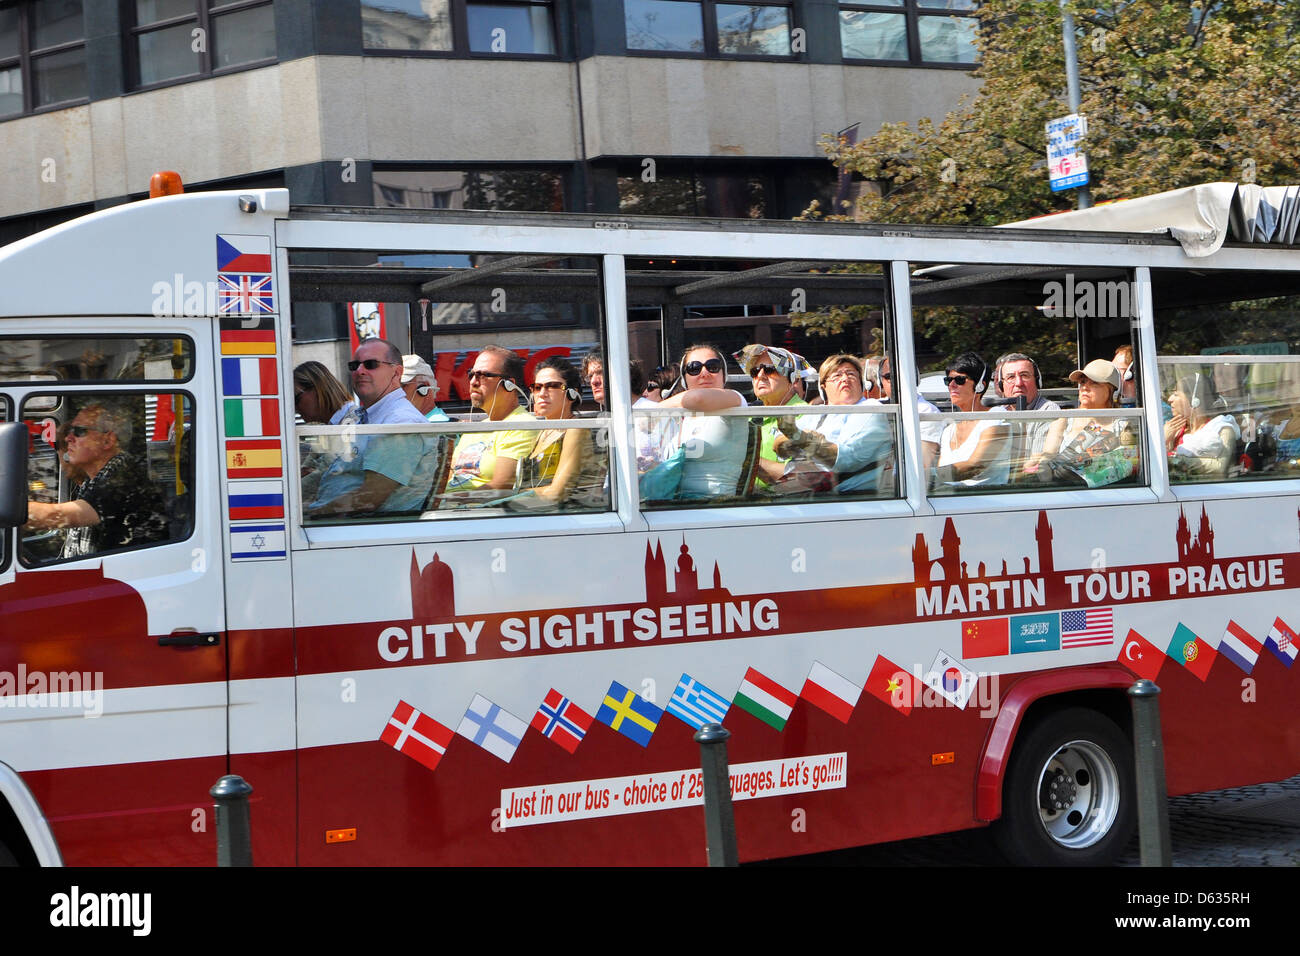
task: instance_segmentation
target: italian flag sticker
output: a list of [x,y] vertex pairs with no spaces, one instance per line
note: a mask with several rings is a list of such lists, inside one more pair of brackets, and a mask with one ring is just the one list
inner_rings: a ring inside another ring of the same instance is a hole
[[281,435],[277,399],[225,399],[224,404],[225,431],[228,438],[249,437],[273,437]]

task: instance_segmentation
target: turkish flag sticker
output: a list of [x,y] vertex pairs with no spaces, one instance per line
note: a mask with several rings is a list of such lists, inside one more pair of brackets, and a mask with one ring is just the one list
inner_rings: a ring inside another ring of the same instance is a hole
[[1130,629],[1123,643],[1118,660],[1131,670],[1137,677],[1154,681],[1158,674],[1166,658],[1164,652],[1149,642],[1134,630]]

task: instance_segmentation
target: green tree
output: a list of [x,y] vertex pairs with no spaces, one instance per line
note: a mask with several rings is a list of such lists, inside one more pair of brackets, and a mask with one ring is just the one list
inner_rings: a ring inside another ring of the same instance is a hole
[[[1199,0],[1134,0],[1104,8],[1074,3],[1083,112],[1089,121],[1087,147],[1095,201],[1135,197],[1206,182],[1239,180],[1282,185],[1300,180],[1300,0],[1219,0],[1208,7]],[[876,134],[854,145],[827,136],[822,143],[833,163],[881,186],[880,195],[863,195],[856,208],[835,212],[865,221],[997,224],[1073,208],[1074,192],[1050,193],[1045,158],[1045,123],[1067,112],[1060,9],[1053,0],[985,0],[980,10],[981,88],[941,122],[885,124]]]
[[[1105,6],[1070,3],[1075,22],[1092,191],[1095,202],[1142,196],[1208,181],[1254,181],[1268,185],[1300,182],[1300,0],[1130,0]],[[877,185],[840,211],[811,207],[805,217],[867,221],[994,225],[1074,208],[1074,191],[1052,194],[1048,183],[1045,123],[1068,112],[1060,9],[1055,0],[984,0],[980,10],[981,88],[941,121],[888,124],[855,145],[828,135],[821,144],[835,165]],[[931,359],[971,347],[988,356],[1017,347],[1042,355],[1054,374],[1074,366],[1072,331],[1023,310],[980,310],[977,322],[968,310],[934,309],[917,314],[917,334],[932,346]],[[835,332],[856,315],[839,310],[799,315],[796,322],[812,332]]]

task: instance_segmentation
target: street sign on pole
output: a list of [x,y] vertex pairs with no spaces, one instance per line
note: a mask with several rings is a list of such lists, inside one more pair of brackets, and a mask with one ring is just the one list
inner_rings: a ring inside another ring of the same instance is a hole
[[1086,186],[1089,182],[1089,176],[1086,153],[1083,148],[1083,142],[1087,129],[1086,118],[1078,113],[1050,120],[1046,125],[1048,165],[1051,191],[1058,192],[1067,189]]

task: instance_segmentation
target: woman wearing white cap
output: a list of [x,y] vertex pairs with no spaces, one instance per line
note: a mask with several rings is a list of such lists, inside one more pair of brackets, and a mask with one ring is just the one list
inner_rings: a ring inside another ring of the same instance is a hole
[[[1133,472],[1133,463],[1130,453],[1125,451],[1102,463],[1115,466],[1104,474],[1092,462],[1123,447],[1135,450],[1136,442],[1129,429],[1130,423],[1124,419],[1073,417],[1056,421],[1049,431],[1042,455],[1025,467],[1026,475],[1037,474],[1046,481],[1061,476],[1062,467],[1076,472],[1089,486],[1111,483]],[[1078,386],[1078,408],[1082,410],[1100,410],[1114,408],[1122,380],[1119,371],[1112,362],[1098,358],[1070,374],[1069,379]],[[1041,467],[1046,460],[1054,466],[1046,469]],[[1079,474],[1079,467],[1089,469],[1086,474]]]

